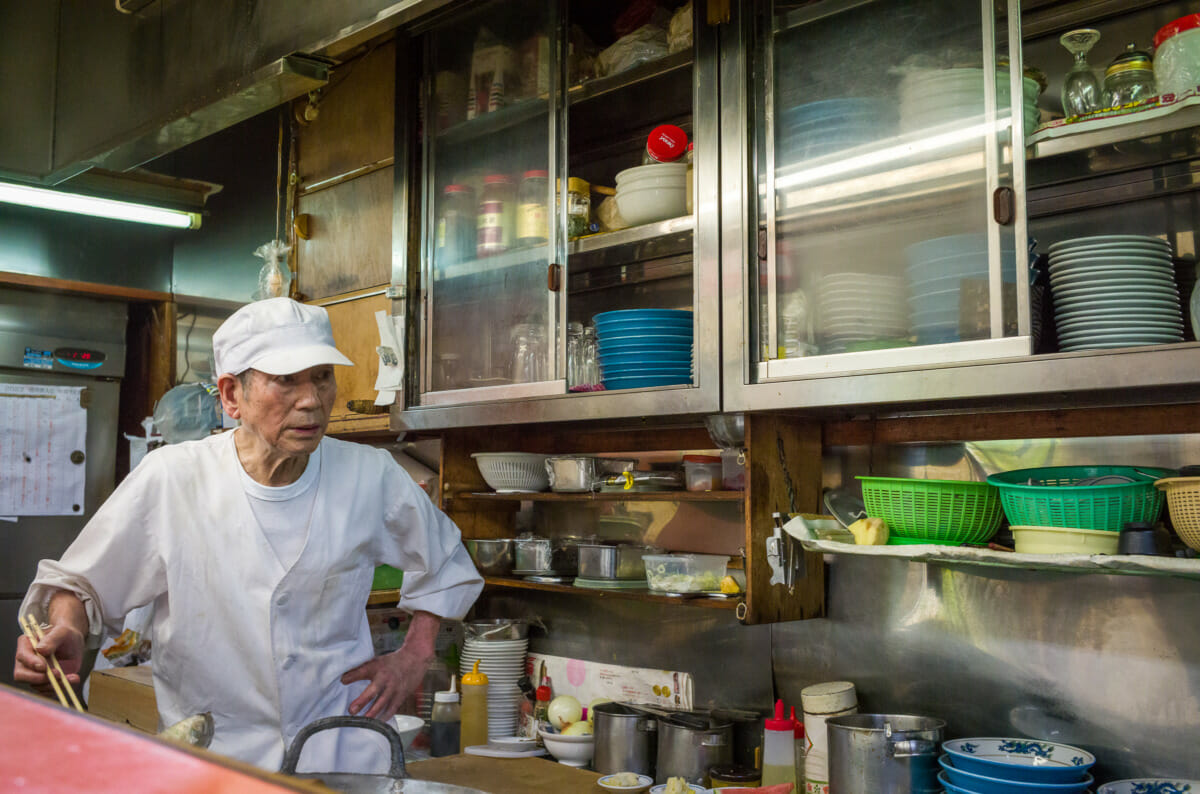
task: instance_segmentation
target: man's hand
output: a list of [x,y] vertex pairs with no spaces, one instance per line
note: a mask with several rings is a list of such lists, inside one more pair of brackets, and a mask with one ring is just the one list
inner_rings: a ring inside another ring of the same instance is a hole
[[14,680],[19,683],[27,683],[36,691],[45,696],[54,694],[48,675],[56,675],[48,661],[50,654],[55,654],[70,686],[78,686],[80,682],[79,672],[82,662],[84,647],[84,637],[77,629],[68,625],[55,625],[50,628],[35,648],[25,636],[21,636],[18,640],[14,671]]
[[429,662],[433,658],[434,642],[441,620],[431,613],[416,611],[413,615],[403,647],[392,653],[375,657],[345,673],[341,679],[343,685],[366,679],[370,682],[364,691],[349,706],[349,714],[356,715],[369,705],[363,716],[386,721],[394,715],[407,697],[415,691],[422,681]]

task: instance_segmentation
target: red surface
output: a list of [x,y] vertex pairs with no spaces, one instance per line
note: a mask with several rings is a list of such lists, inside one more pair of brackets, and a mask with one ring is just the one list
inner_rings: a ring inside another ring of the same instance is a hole
[[295,789],[255,778],[100,719],[62,708],[58,704],[0,685],[0,792],[7,794],[162,794],[277,794]]

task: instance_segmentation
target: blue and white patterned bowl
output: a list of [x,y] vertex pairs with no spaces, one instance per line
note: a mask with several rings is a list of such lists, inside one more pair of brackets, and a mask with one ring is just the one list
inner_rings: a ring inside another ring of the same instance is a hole
[[1099,787],[1098,794],[1200,794],[1200,781],[1163,778],[1138,778],[1110,782]]
[[943,743],[943,751],[949,755],[955,768],[974,774],[1014,781],[1049,783],[1068,783],[1081,780],[1096,760],[1092,754],[1079,748],[1059,743],[1018,738],[983,737],[952,740]]
[[1086,791],[1094,781],[1092,775],[1085,773],[1081,779],[1068,782],[1039,782],[1017,781],[997,775],[993,776],[972,773],[956,767],[951,761],[949,755],[942,755],[938,762],[944,771],[940,774],[944,776],[946,782],[972,794],[1078,794]]

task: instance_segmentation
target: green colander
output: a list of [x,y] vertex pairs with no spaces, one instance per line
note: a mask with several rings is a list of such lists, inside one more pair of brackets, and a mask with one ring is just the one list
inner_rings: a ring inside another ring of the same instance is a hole
[[997,530],[1003,515],[997,488],[984,482],[860,476],[864,505],[869,516],[882,518],[887,522],[890,532],[900,542],[957,545],[986,542]]

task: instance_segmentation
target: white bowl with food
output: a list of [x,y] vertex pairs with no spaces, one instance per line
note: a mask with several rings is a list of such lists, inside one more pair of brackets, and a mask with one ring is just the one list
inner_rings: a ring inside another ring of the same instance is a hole
[[540,729],[539,734],[547,750],[556,760],[565,765],[580,768],[584,767],[591,761],[594,751],[594,736],[590,734],[573,736],[547,732]]
[[649,776],[632,772],[622,772],[604,776],[599,779],[598,784],[605,790],[630,794],[639,794],[648,790],[653,783],[653,778]]
[[709,790],[700,785],[686,782],[683,778],[670,778],[667,783],[656,785],[649,789],[649,794],[708,794]]

